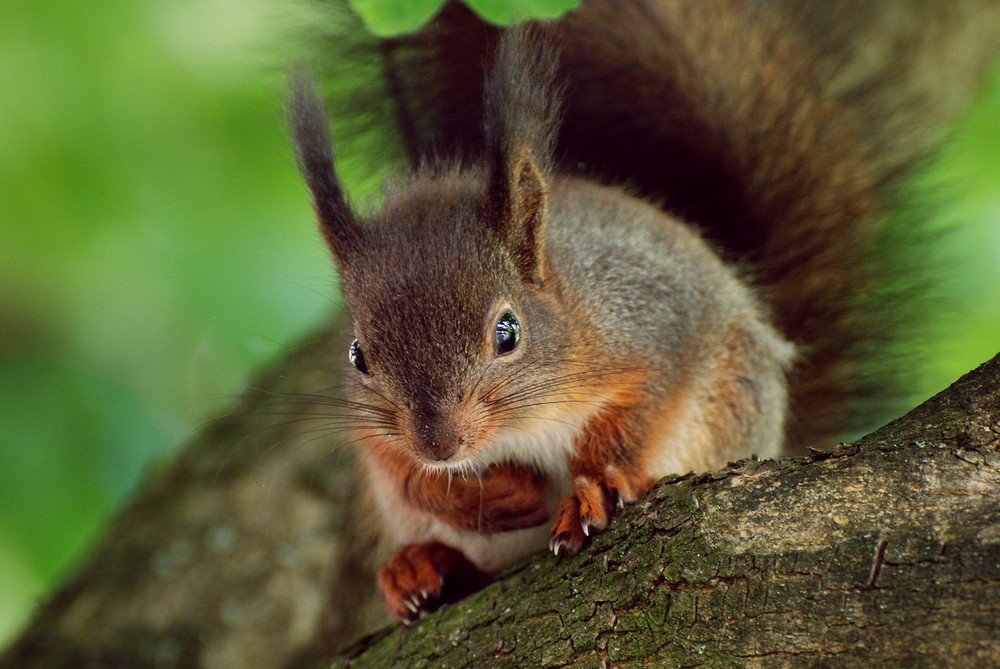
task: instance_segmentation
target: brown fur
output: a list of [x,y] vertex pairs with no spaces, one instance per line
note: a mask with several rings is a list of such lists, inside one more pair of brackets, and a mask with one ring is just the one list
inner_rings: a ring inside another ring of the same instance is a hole
[[[325,238],[330,244],[367,366],[351,393],[357,438],[370,455],[366,471],[387,560],[378,577],[391,614],[404,620],[482,582],[487,574],[541,545],[534,527],[554,512],[549,548],[572,555],[609,522],[618,502],[631,502],[663,474],[712,469],[753,454],[768,457],[830,440],[851,427],[870,395],[868,368],[889,333],[890,310],[872,301],[883,275],[877,248],[893,180],[921,154],[916,142],[886,140],[912,124],[905,105],[890,110],[872,93],[902,65],[888,60],[859,83],[831,61],[858,64],[822,37],[794,3],[756,3],[749,0],[593,0],[555,24],[499,32],[452,3],[424,33],[383,45],[413,172],[389,192],[383,211],[364,217],[349,209],[335,174],[322,106],[303,84],[296,84],[291,119],[298,153]],[[521,323],[520,344],[504,354],[492,350],[495,322],[508,310]]]
[[473,477],[454,476],[442,471],[427,470],[397,448],[390,445],[374,445],[370,450],[378,465],[393,480],[405,503],[415,509],[442,519],[457,529],[485,534],[492,534],[535,526],[547,521],[549,517],[544,495],[546,480],[540,473],[527,467],[512,465],[494,465]]
[[[559,47],[559,79],[565,90],[562,120],[554,144],[558,170],[626,186],[698,226],[725,255],[749,268],[781,331],[801,350],[790,385],[792,423],[787,446],[793,453],[834,440],[894,410],[907,381],[887,360],[891,344],[905,334],[898,290],[893,305],[877,299],[896,277],[892,264],[878,252],[885,235],[883,220],[901,175],[928,150],[936,124],[966,98],[996,49],[1000,7],[994,2],[822,2],[729,0],[585,0],[582,10],[546,27]],[[412,130],[404,136],[410,155],[475,156],[482,141],[482,62],[489,62],[500,33],[458,3],[450,3],[426,31],[392,42],[393,71],[404,83],[396,99]]]

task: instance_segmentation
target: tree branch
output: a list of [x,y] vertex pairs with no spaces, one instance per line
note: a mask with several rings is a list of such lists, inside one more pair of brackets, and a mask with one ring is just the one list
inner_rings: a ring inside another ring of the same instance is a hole
[[[936,664],[997,663],[1000,646],[1000,356],[905,417],[851,446],[810,457],[739,465],[723,472],[661,483],[649,497],[629,509],[579,557],[565,561],[539,554],[484,591],[409,628],[391,628],[353,648],[333,666],[408,666],[430,656],[450,666],[595,664],[696,663],[712,660],[749,663],[860,661],[875,657],[888,666],[932,655]],[[386,621],[349,516],[351,453],[328,418],[331,371],[342,367],[341,350],[329,344],[335,330],[346,341],[343,319],[265,376],[234,410],[204,430],[174,461],[154,473],[79,571],[42,606],[32,623],[0,659],[0,667],[252,667],[313,666],[333,648]]]
[[722,472],[661,482],[651,495],[628,510],[578,558],[558,562],[550,556],[537,556],[470,600],[443,610],[412,628],[401,628],[363,641],[332,663],[331,667],[411,667],[430,660],[447,667],[518,666],[583,666],[814,665],[832,661],[842,666],[992,666],[1000,662],[1000,361],[997,357],[903,418],[852,445],[803,458],[741,463]]

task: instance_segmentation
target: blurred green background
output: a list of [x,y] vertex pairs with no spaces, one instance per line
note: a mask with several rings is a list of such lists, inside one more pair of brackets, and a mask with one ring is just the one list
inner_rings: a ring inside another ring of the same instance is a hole
[[[108,0],[96,5],[68,0],[6,0],[0,10],[0,644],[16,630],[45,591],[73,566],[150,464],[165,457],[204,421],[232,401],[253,370],[274,359],[325,316],[335,298],[335,277],[313,226],[305,192],[298,179],[281,122],[282,42],[304,16],[280,0]],[[955,139],[932,166],[931,182],[950,184],[941,224],[960,223],[940,247],[953,269],[947,335],[934,342],[917,396],[928,395],[1000,350],[1000,76],[996,76],[977,107],[965,118]]]

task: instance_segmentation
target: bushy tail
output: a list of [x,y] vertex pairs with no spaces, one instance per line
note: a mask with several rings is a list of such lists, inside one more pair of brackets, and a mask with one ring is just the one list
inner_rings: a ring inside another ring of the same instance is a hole
[[[862,426],[886,408],[886,399],[898,398],[899,366],[886,363],[886,353],[903,333],[903,302],[896,294],[913,285],[900,273],[902,255],[882,253],[891,238],[916,238],[916,221],[887,226],[887,216],[901,179],[940,139],[942,125],[964,105],[1000,43],[1000,4],[988,0],[956,2],[752,2],[748,0],[590,0],[580,10],[547,27],[560,49],[560,78],[565,82],[564,115],[555,149],[559,170],[629,187],[699,227],[756,284],[782,330],[800,347],[801,357],[791,382],[790,449],[825,441]],[[384,69],[387,95],[395,100],[394,120],[410,165],[437,158],[472,158],[483,150],[483,78],[500,32],[453,2],[420,34],[377,44]]]

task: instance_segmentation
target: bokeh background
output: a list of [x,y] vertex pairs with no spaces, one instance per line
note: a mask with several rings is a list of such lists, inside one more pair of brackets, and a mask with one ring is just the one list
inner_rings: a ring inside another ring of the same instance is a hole
[[[86,553],[110,515],[155,463],[164,459],[206,420],[232,402],[253,371],[275,359],[320,323],[336,301],[335,277],[311,221],[311,213],[282,128],[280,101],[287,41],[311,15],[283,0],[105,0],[99,4],[65,0],[6,0],[0,4],[0,646],[21,625],[37,600]],[[955,229],[938,242],[934,262],[948,296],[943,327],[923,352],[914,402],[926,397],[1000,350],[1000,67],[976,106],[962,119],[954,139],[919,179],[941,195],[935,226]],[[353,174],[350,183],[372,183],[371,174]]]

